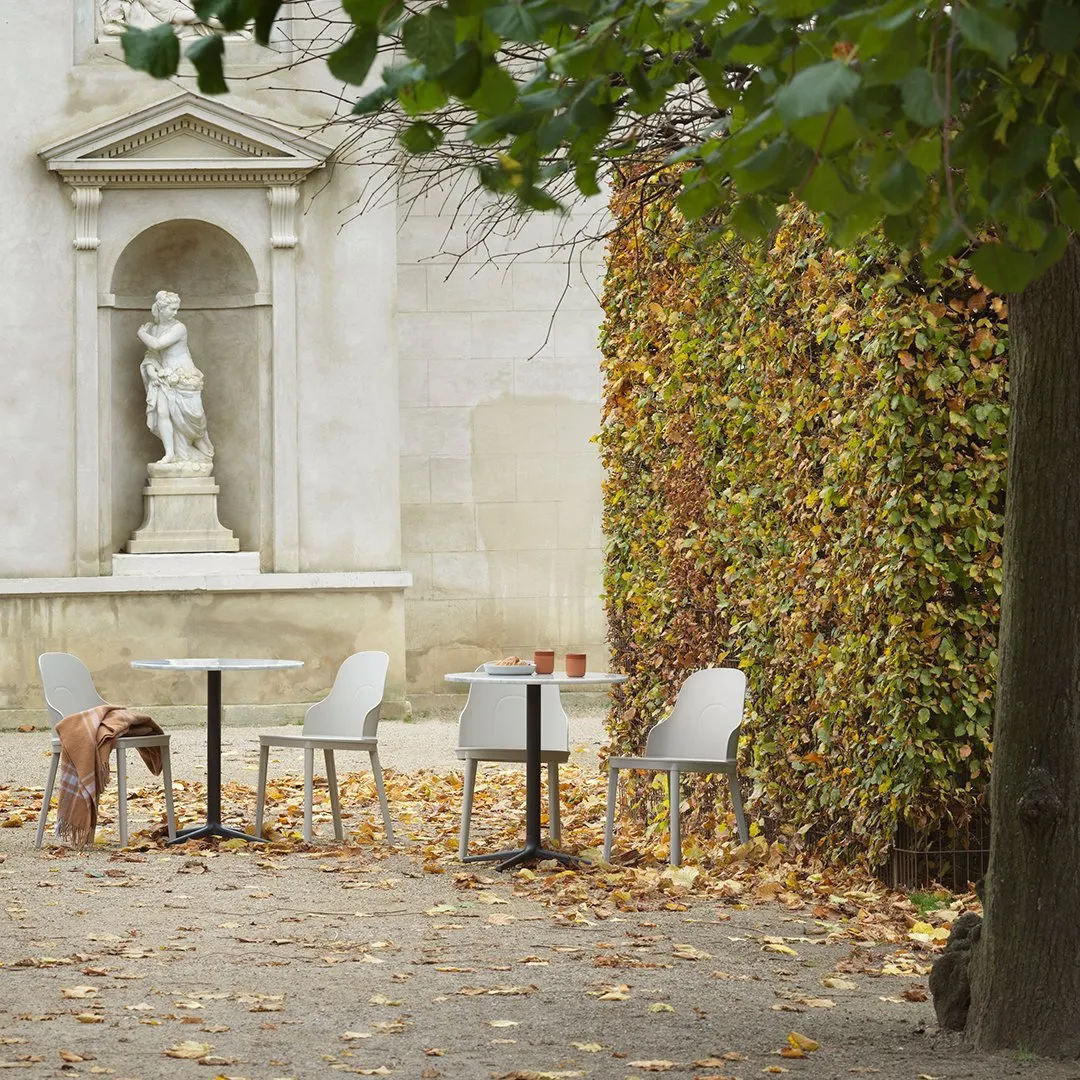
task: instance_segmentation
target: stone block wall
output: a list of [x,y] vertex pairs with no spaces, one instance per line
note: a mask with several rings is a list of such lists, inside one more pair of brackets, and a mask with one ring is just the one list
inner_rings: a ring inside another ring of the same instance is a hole
[[446,693],[443,675],[510,652],[528,656],[537,645],[588,653],[594,670],[607,664],[602,604],[601,469],[593,438],[600,424],[599,293],[603,253],[600,245],[561,247],[562,241],[603,227],[599,213],[587,206],[564,218],[535,217],[511,227],[492,228],[478,203],[466,214],[451,192],[439,191],[402,200],[398,237],[398,299],[403,567],[414,575],[405,606],[408,690],[415,706],[425,695]]

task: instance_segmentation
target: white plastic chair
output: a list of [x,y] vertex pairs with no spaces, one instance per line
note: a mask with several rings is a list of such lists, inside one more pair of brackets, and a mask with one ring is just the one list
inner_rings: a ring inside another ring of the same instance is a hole
[[[61,744],[55,727],[65,716],[84,711],[107,703],[96,690],[91,674],[83,662],[73,655],[60,652],[48,652],[40,655],[38,661],[44,694],[52,729],[50,766],[37,828],[35,848],[42,847],[45,826],[61,754]],[[176,836],[172,783],[169,734],[157,735],[120,737],[115,743],[118,796],[118,823],[121,845],[126,847],[128,840],[126,778],[126,750],[144,747],[158,747],[162,755],[162,775],[169,840]]]
[[[526,686],[509,683],[471,683],[466,703],[459,718],[457,757],[465,761],[462,814],[459,842],[459,859],[466,859],[477,767],[479,761],[524,763],[526,738]],[[541,762],[548,766],[549,834],[555,844],[559,842],[561,829],[559,793],[558,766],[569,759],[569,720],[562,706],[558,685],[541,686]]]
[[329,695],[307,709],[301,734],[260,734],[260,747],[255,834],[261,837],[270,747],[299,747],[304,749],[305,786],[303,835],[305,842],[311,842],[314,765],[314,750],[323,750],[336,840],[344,840],[334,755],[335,750],[365,751],[369,754],[388,842],[394,841],[378,750],[377,733],[389,659],[385,652],[366,651],[353,654],[341,664]]
[[734,668],[713,668],[695,671],[684,682],[671,713],[649,731],[644,757],[613,757],[608,760],[609,777],[603,858],[610,860],[615,805],[619,771],[623,769],[662,771],[668,773],[668,798],[670,810],[670,864],[681,865],[681,845],[679,811],[680,773],[725,773],[736,818],[740,840],[745,843],[749,839],[736,772],[738,746],[745,695],[746,678],[742,671]]

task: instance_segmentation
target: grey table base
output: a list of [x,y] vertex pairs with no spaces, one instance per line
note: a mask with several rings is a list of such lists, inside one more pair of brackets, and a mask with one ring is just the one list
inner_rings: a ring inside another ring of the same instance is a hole
[[[497,870],[504,871],[523,864],[546,860],[554,860],[564,865],[576,866],[588,863],[574,854],[544,848],[541,843],[541,754],[542,712],[541,683],[530,681],[526,685],[526,832],[525,845],[521,848],[467,856],[463,861],[467,863],[490,861],[498,861]],[[607,677],[593,675],[589,683],[625,681],[625,676],[614,675]],[[585,681],[560,676],[551,680],[561,685],[584,685]],[[498,681],[512,681],[514,677],[504,675]],[[459,681],[485,681],[460,679]]]
[[[205,823],[177,830],[175,838],[167,841],[169,846],[195,840],[210,839],[216,837],[224,839],[240,839],[255,843],[265,843],[265,839],[225,825],[221,820],[221,728],[222,722],[221,667],[205,668],[207,675],[207,815]],[[134,661],[132,666],[159,669],[165,668],[182,669],[184,665]],[[301,662],[280,661],[265,663],[264,668],[301,666]],[[203,670],[192,665],[186,670]],[[250,666],[242,669],[254,669]]]

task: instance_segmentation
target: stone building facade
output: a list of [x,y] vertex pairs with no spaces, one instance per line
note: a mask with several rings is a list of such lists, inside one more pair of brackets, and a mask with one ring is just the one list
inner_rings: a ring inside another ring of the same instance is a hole
[[[341,659],[360,648],[383,648],[391,655],[387,715],[446,690],[442,674],[541,644],[588,651],[602,662],[600,471],[591,437],[599,427],[598,308],[599,249],[588,249],[571,263],[550,245],[584,218],[535,220],[460,257],[459,240],[484,220],[436,193],[368,201],[373,177],[361,151],[341,152],[348,126],[327,123],[338,87],[319,63],[285,67],[304,53],[317,29],[293,17],[270,51],[241,36],[229,44],[231,93],[211,99],[197,94],[190,70],[167,83],[130,71],[121,62],[117,22],[185,17],[178,0],[42,0],[0,9],[3,88],[8,104],[0,129],[2,307],[8,356],[0,399],[0,447],[8,464],[0,534],[0,725],[42,718],[35,656],[52,648],[80,654],[110,700],[154,706],[156,716],[201,709],[200,676],[155,677],[129,668],[131,659],[173,656],[277,656],[304,659],[300,673],[237,675],[224,688],[235,719],[295,716],[326,690]],[[146,467],[162,450],[146,426],[138,330],[160,288],[178,293],[193,358],[203,372],[220,520],[239,540],[241,559],[126,556],[126,544],[142,518]]]

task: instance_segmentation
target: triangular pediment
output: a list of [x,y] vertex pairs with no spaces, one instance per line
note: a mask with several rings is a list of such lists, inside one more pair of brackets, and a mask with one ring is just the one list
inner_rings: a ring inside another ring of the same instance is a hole
[[294,179],[324,164],[332,150],[277,123],[248,115],[231,106],[190,93],[183,93],[140,111],[97,126],[79,135],[39,151],[50,170],[76,181],[108,184],[153,183],[196,183],[209,176],[212,183],[249,182],[267,173],[267,183],[291,173]]

